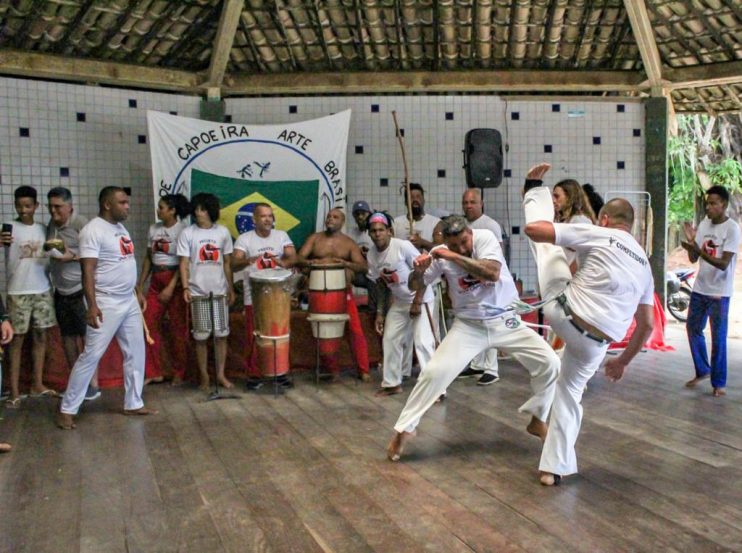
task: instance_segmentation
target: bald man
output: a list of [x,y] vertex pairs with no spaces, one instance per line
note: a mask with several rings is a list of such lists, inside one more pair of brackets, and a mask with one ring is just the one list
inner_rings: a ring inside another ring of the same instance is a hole
[[[479,188],[469,188],[462,194],[462,210],[470,228],[490,230],[495,236],[504,252],[502,230],[497,222],[483,212],[484,208],[482,192]],[[499,382],[499,368],[496,348],[490,348],[475,357],[471,362],[470,366],[461,373],[460,377],[481,375],[477,382],[478,386],[486,386]]]
[[[542,299],[550,300],[543,308],[551,327],[566,343],[539,468],[541,484],[548,486],[558,484],[562,477],[577,472],[575,445],[580,429],[582,414],[581,397],[586,384],[598,369],[611,342],[623,339],[632,321],[636,318],[636,328],[625,350],[605,363],[605,375],[613,382],[620,380],[628,364],[641,349],[651,333],[653,322],[654,288],[652,274],[646,254],[630,233],[634,217],[633,208],[628,201],[618,198],[607,202],[600,212],[597,225],[553,223],[554,211],[550,190],[540,184],[550,165],[540,164],[529,170],[524,191],[525,233],[529,237],[538,268],[538,277]],[[573,277],[564,250],[568,246],[583,259]]]
[[[328,213],[325,220],[325,230],[311,235],[300,249],[297,265],[310,267],[316,264],[341,264],[346,268],[347,298],[347,312],[349,316],[350,346],[358,368],[358,378],[365,382],[370,381],[367,343],[363,331],[355,302],[352,295],[351,288],[354,273],[367,273],[367,263],[358,245],[348,236],[340,232],[345,222],[345,215],[341,209],[333,208]],[[332,376],[332,381],[338,380],[340,369],[334,356],[323,356],[321,360],[324,366],[328,368]]]

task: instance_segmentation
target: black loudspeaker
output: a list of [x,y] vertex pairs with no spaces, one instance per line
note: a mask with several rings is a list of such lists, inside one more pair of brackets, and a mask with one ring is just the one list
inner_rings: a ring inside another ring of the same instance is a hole
[[502,140],[500,132],[494,129],[472,129],[465,134],[464,164],[467,186],[471,188],[492,188],[497,187],[501,184],[503,175],[503,159]]

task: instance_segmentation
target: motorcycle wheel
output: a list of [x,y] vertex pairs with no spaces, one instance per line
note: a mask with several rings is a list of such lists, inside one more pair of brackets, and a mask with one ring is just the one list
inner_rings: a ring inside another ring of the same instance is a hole
[[688,312],[691,296],[691,292],[684,288],[682,288],[677,292],[669,296],[667,302],[667,307],[671,315],[677,320],[681,322],[687,322]]

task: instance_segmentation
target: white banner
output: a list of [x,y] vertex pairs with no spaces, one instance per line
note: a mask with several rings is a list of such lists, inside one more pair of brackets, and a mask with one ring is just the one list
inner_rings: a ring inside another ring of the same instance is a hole
[[162,195],[179,192],[190,198],[192,170],[219,176],[268,184],[272,181],[319,181],[316,230],[322,230],[326,213],[333,207],[344,207],[346,196],[346,156],[351,111],[347,110],[327,117],[307,121],[277,125],[246,125],[210,122],[151,111],[147,114],[153,176],[153,190],[155,204]]

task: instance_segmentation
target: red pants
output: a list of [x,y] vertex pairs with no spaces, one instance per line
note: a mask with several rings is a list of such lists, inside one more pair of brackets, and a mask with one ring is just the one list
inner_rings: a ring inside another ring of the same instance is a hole
[[245,368],[248,377],[254,378],[258,378],[262,377],[262,373],[257,364],[257,350],[255,346],[253,305],[245,305],[244,308],[246,339],[245,344],[246,348],[245,352]]
[[184,377],[188,359],[188,352],[187,347],[189,335],[187,324],[187,310],[182,287],[179,282],[175,288],[171,300],[166,304],[161,303],[158,298],[159,293],[167,286],[174,276],[175,271],[163,271],[152,273],[149,287],[146,298],[147,306],[144,317],[154,343],[146,345],[145,378],[158,378],[162,376],[162,371],[160,361],[160,353],[163,341],[160,323],[167,312],[170,329],[170,338],[169,342],[174,373],[179,379]]
[[[347,313],[350,317],[348,323],[350,332],[349,343],[354,359],[357,365],[359,374],[368,373],[369,369],[368,349],[367,344],[356,305],[350,288],[346,294],[347,300]],[[336,356],[326,356],[322,355],[320,359],[322,365],[326,367],[329,371],[335,374],[340,372]]]

